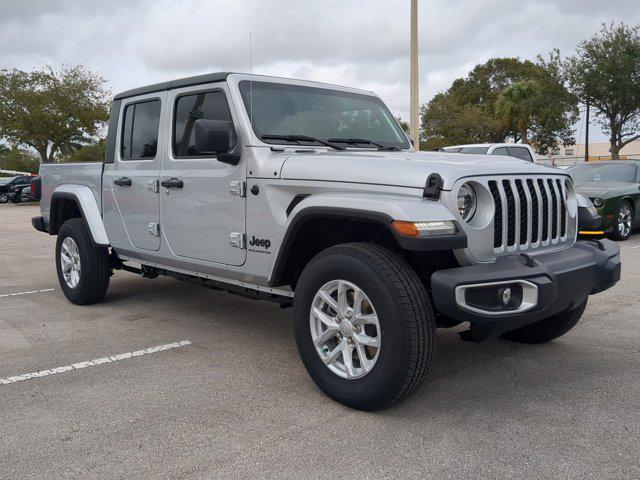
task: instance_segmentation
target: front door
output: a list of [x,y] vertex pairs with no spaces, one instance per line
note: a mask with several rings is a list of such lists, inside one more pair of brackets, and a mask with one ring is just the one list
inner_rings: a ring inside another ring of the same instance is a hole
[[247,257],[242,240],[245,232],[245,199],[242,194],[244,183],[246,179],[246,159],[242,158],[237,165],[224,164],[210,154],[199,154],[195,148],[194,123],[199,118],[217,120],[234,121],[234,115],[228,100],[228,92],[224,83],[217,86],[199,86],[170,91],[167,100],[172,106],[171,128],[172,138],[164,155],[161,176],[161,222],[164,236],[171,251],[178,256],[230,265],[242,265]]
[[[112,192],[114,207],[108,215],[121,217],[118,219],[109,219],[105,209],[105,221],[122,222],[126,238],[116,239],[111,243],[116,247],[126,247],[128,243],[139,249],[156,251],[160,247],[158,182],[161,165],[161,147],[163,143],[163,129],[160,128],[163,102],[167,92],[156,93],[122,102],[117,147],[113,168],[105,170],[103,181],[103,190]],[[119,230],[113,227],[114,232]]]

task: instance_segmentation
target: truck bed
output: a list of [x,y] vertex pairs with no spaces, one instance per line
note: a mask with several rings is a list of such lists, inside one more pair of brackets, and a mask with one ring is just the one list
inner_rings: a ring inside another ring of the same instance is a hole
[[56,163],[42,164],[39,171],[42,181],[42,195],[40,205],[42,217],[48,220],[51,200],[51,196],[57,187],[63,184],[83,185],[89,187],[93,193],[98,206],[100,210],[102,209],[101,202],[101,195],[103,162],[85,162],[81,163]]

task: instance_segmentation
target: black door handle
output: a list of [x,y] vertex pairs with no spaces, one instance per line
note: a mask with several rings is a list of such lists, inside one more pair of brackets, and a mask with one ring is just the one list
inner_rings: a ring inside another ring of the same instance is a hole
[[121,187],[128,187],[132,185],[132,182],[130,178],[126,177],[121,177],[120,179],[114,180],[114,184]]
[[184,182],[183,181],[176,178],[172,178],[170,179],[161,181],[161,186],[167,188],[183,188],[184,184]]

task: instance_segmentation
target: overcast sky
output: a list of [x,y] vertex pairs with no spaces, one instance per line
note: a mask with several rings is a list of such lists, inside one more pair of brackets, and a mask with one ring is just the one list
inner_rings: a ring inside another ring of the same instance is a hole
[[[213,71],[249,71],[249,31],[253,36],[253,72],[258,73],[324,81],[374,90],[383,97],[394,113],[408,117],[409,85],[409,0],[31,0],[0,0],[0,66],[29,70],[43,64],[83,64],[107,78],[113,93],[145,84]],[[466,75],[475,65],[497,56],[516,56],[531,60],[557,46],[565,56],[573,51],[577,43],[597,30],[601,22],[622,21],[632,24],[640,24],[640,6],[636,0],[420,0],[420,90],[422,103],[448,87],[455,78]],[[596,132],[592,141],[605,139]]]

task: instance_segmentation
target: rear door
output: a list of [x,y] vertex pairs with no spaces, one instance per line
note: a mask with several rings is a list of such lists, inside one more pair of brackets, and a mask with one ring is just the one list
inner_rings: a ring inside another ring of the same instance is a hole
[[[119,215],[124,226],[129,243],[135,248],[154,251],[160,248],[158,183],[161,164],[161,152],[164,134],[160,127],[164,101],[166,97],[166,92],[159,92],[122,101],[115,157],[113,168],[104,171],[103,190],[110,190],[113,196],[115,207],[111,212],[105,211],[105,220],[110,222],[106,215]],[[126,245],[113,245],[122,247]]]
[[242,158],[237,165],[224,164],[210,154],[199,154],[195,149],[194,123],[198,118],[233,121],[239,134],[238,125],[225,82],[206,86],[196,86],[170,91],[167,100],[171,106],[170,129],[173,138],[167,143],[168,148],[163,158],[162,183],[176,179],[179,187],[160,187],[163,234],[172,252],[177,256],[231,265],[242,265],[247,257],[243,242],[245,231],[245,199],[243,194],[246,177],[246,158]]

